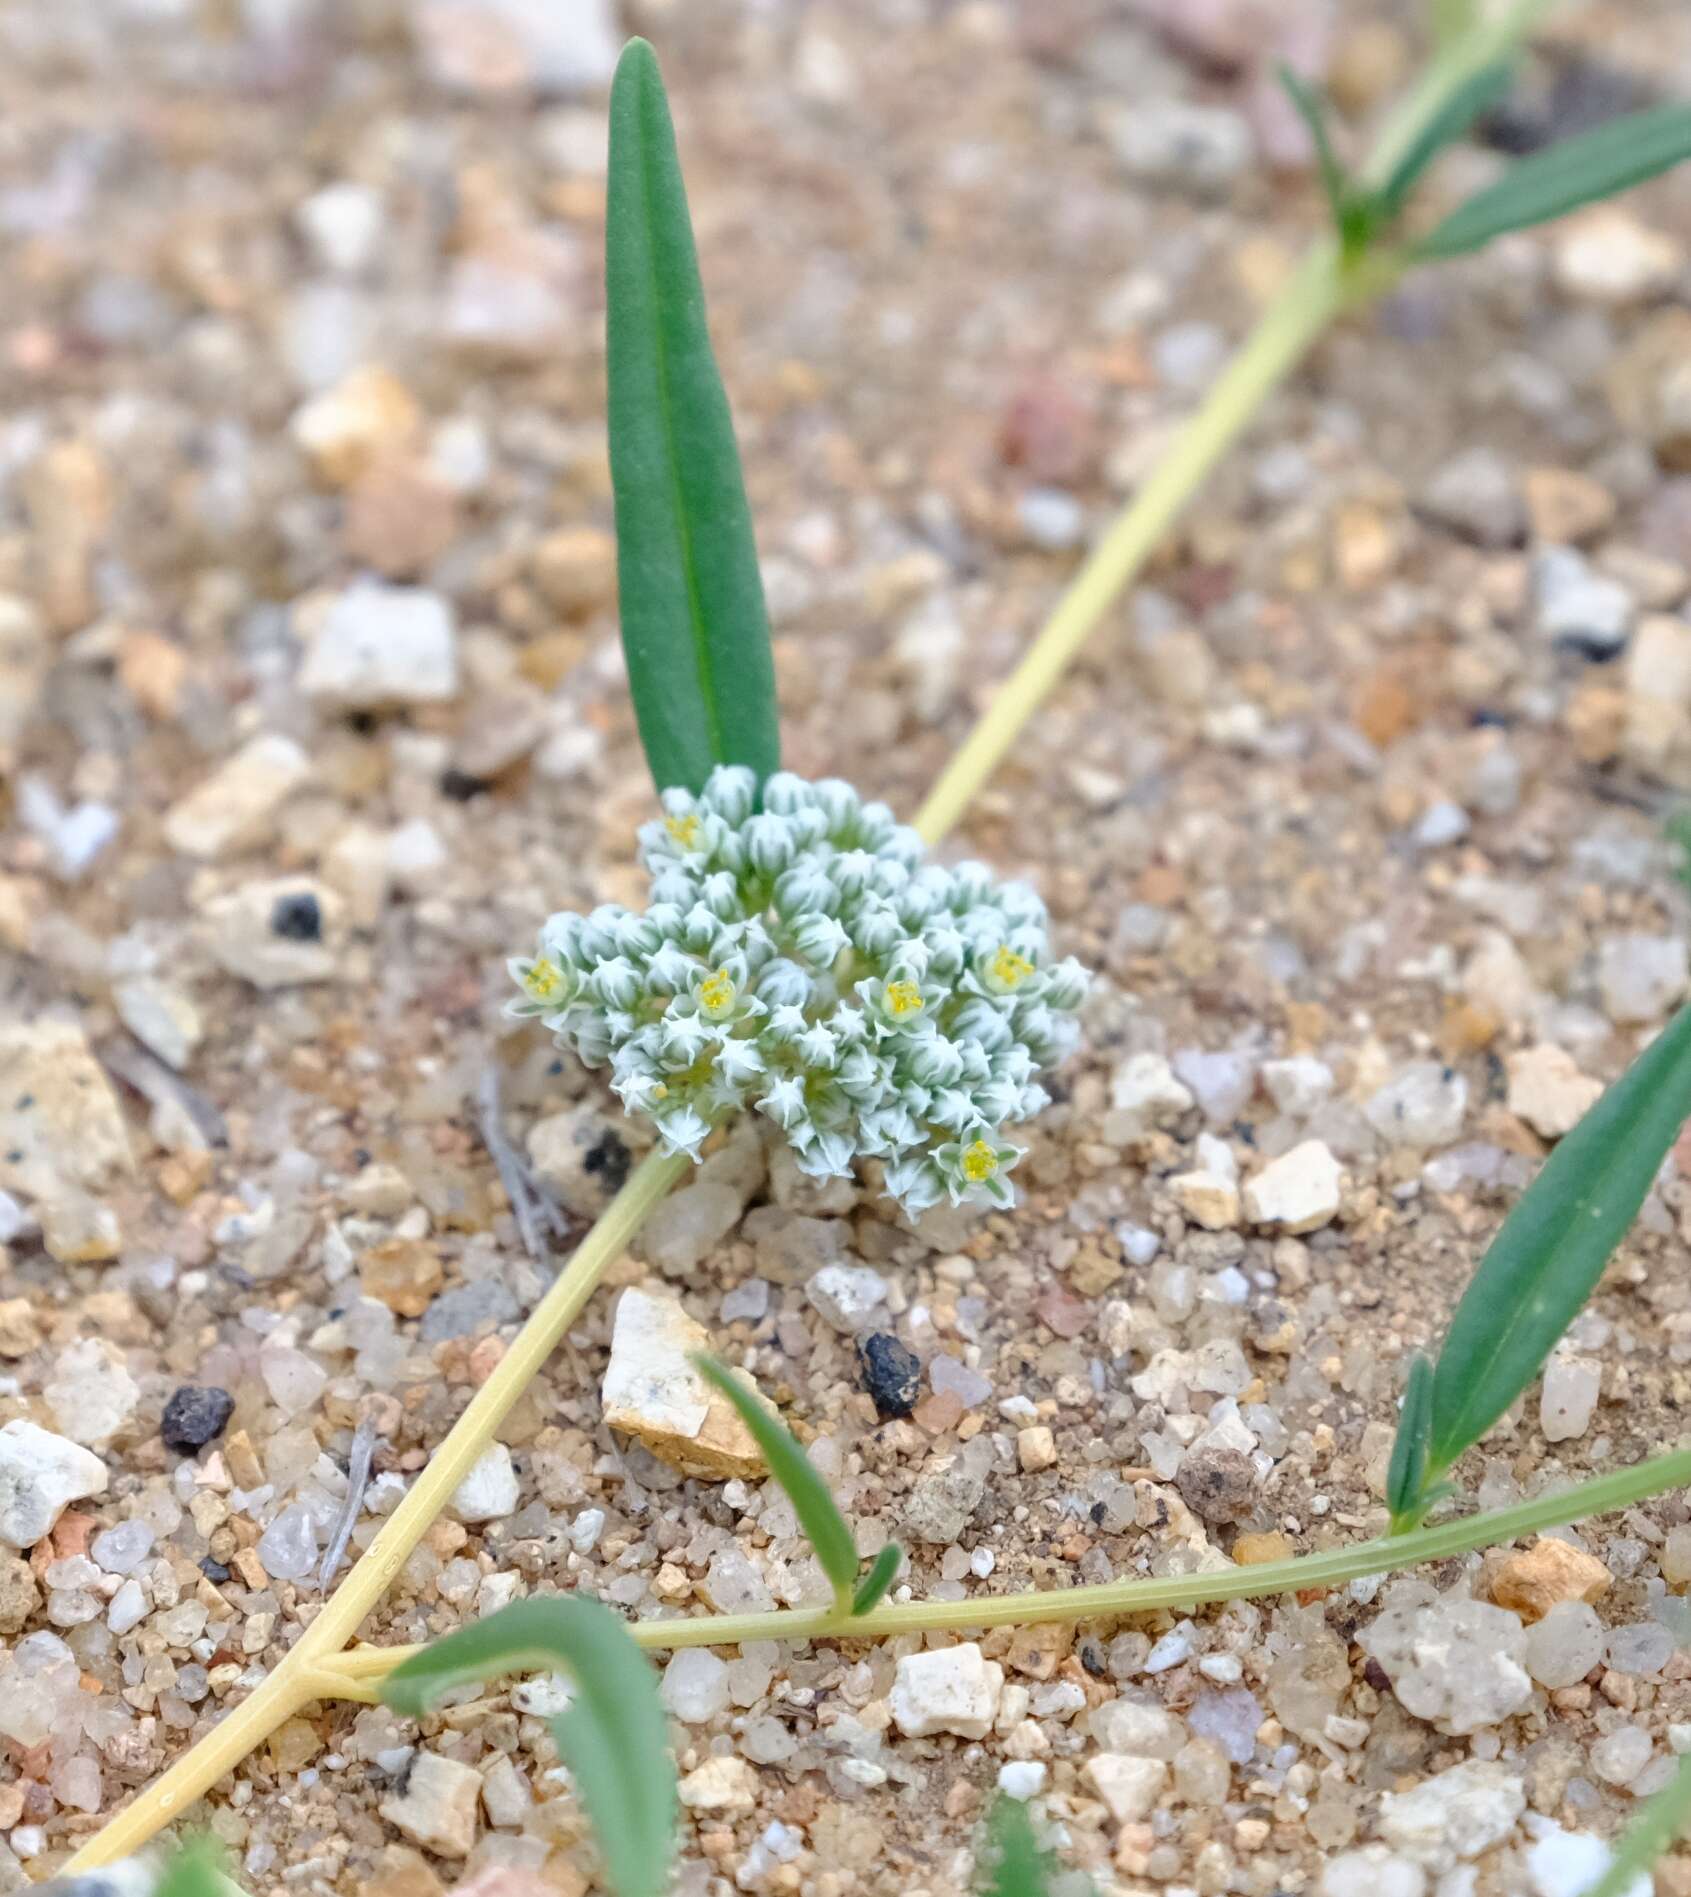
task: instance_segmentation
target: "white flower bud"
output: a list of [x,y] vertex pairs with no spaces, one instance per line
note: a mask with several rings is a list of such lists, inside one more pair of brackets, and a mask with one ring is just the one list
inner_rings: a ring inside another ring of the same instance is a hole
[[766,1088],[758,1104],[758,1109],[784,1130],[790,1131],[809,1117],[802,1083],[791,1075],[781,1075],[772,1080]]
[[792,822],[786,817],[766,812],[749,819],[741,831],[747,860],[753,870],[766,877],[778,876],[792,864],[796,846]]
[[731,921],[738,918],[742,905],[734,877],[725,871],[717,871],[707,876],[702,887],[700,899],[702,906],[708,909],[721,921]]
[[827,876],[810,863],[800,863],[782,874],[776,882],[773,894],[773,906],[780,915],[792,919],[811,913],[836,913],[839,899],[837,890]]
[[813,801],[813,788],[808,782],[792,773],[783,771],[772,774],[765,782],[763,792],[763,809],[779,816],[787,816],[811,805]]
[[828,834],[837,837],[854,829],[860,810],[860,800],[855,789],[843,779],[830,778],[818,781],[813,787],[816,802],[826,820]]
[[1086,996],[1090,980],[1087,970],[1074,958],[1069,956],[1046,972],[1044,998],[1050,1007],[1065,1013],[1072,1013],[1080,1007]]
[[639,972],[626,957],[618,955],[599,964],[587,979],[588,992],[606,1009],[630,1010],[640,998],[642,984]]
[[908,1039],[900,1060],[903,1070],[920,1084],[929,1088],[953,1085],[962,1077],[963,1059],[958,1047],[936,1031]]
[[793,945],[803,958],[818,968],[830,968],[837,957],[850,943],[844,928],[833,917],[822,914],[812,914],[798,919],[792,930]]
[[811,1001],[814,985],[811,976],[795,962],[785,958],[778,958],[769,962],[759,973],[755,989],[759,998],[772,1008],[790,1006],[802,1008]]
[[879,958],[891,952],[905,937],[903,926],[890,907],[881,907],[871,910],[866,910],[853,922],[848,931],[853,945],[866,956]]
[[710,1125],[691,1105],[683,1104],[666,1113],[660,1112],[655,1118],[655,1124],[668,1150],[673,1153],[685,1152],[696,1161],[699,1157],[698,1148],[710,1131]]
[[747,766],[719,764],[710,773],[700,799],[703,805],[730,826],[742,825],[752,812],[756,791],[756,774]]

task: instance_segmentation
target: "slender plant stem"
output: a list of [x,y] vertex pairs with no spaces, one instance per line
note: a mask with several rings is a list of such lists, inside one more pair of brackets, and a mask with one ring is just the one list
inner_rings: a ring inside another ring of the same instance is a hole
[[[1347,266],[1329,237],[1311,248],[1138,493],[1091,553],[1033,642],[940,775],[912,822],[924,839],[935,841],[951,829],[1097,627],[1223,458],[1334,318],[1383,294],[1401,274],[1401,260],[1368,253]],[[1517,0],[1495,21],[1476,25],[1440,50],[1386,124],[1361,174],[1370,182],[1380,182],[1448,98],[1478,71],[1510,52],[1555,0]]]
[[1132,581],[1224,454],[1347,301],[1345,277],[1333,242],[1324,239],[1306,256],[1145,484],[1088,558],[1045,625],[938,778],[912,823],[931,842],[950,830],[1110,608]]
[[[1663,1455],[1584,1484],[1480,1515],[1460,1518],[1409,1534],[1376,1538],[1352,1546],[1280,1561],[1189,1575],[1127,1579],[1071,1588],[1054,1588],[959,1601],[888,1603],[858,1617],[842,1616],[835,1607],[641,1621],[629,1628],[639,1645],[661,1650],[785,1639],[876,1639],[917,1632],[955,1632],[999,1625],[1081,1620],[1193,1608],[1225,1601],[1337,1587],[1362,1577],[1438,1560],[1635,1504],[1647,1496],[1691,1483],[1690,1447]],[[353,1649],[323,1670],[337,1696],[365,1700],[380,1697],[373,1687],[418,1648]]]
[[[653,1156],[632,1174],[373,1543],[267,1680],[78,1851],[65,1868],[76,1873],[107,1864],[139,1847],[244,1758],[301,1705],[375,1677],[347,1671],[365,1663],[362,1655],[337,1656],[378,1601],[613,1261],[689,1163],[683,1158]],[[1222,458],[1327,325],[1343,311],[1378,295],[1398,275],[1398,262],[1378,255],[1345,268],[1331,240],[1322,240],[1303,260],[1162,462],[1077,575],[1033,645],[938,780],[914,821],[922,836],[935,841],[951,828],[1088,637]],[[1275,1591],[1274,1565],[1217,1577],[1119,1583],[970,1604],[965,1617],[951,1603],[888,1604],[848,1623],[852,1635],[867,1637],[924,1628],[1060,1619],[1158,1606],[1150,1590],[1176,1588],[1166,1604],[1182,1605]],[[1497,23],[1474,25],[1442,49],[1388,124],[1367,171],[1380,175],[1458,85],[1517,43],[1553,0],[1517,0]],[[844,1632],[833,1610],[647,1624],[635,1633],[649,1644],[695,1644]],[[1434,1556],[1410,1552],[1421,1537],[1405,1536],[1355,1550],[1303,1559],[1306,1563],[1370,1561],[1345,1567],[1340,1579]],[[1300,1565],[1294,1586],[1322,1585],[1313,1567]],[[1138,1590],[1127,1607],[1114,1604],[1123,1589]]]
[[488,1445],[506,1416],[578,1315],[604,1273],[690,1163],[685,1156],[652,1154],[637,1167],[586,1237],[373,1542],[270,1676],[190,1750],[80,1849],[65,1867],[69,1873],[92,1869],[128,1854],[176,1817],[308,1701],[328,1692],[333,1676],[326,1669],[388,1589],[397,1573]]

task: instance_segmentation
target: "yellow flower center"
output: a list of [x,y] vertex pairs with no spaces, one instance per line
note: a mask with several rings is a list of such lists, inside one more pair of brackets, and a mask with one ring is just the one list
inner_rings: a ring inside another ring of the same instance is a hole
[[977,1139],[961,1154],[961,1169],[965,1178],[971,1183],[980,1183],[994,1176],[998,1169],[999,1161],[993,1149],[983,1139]]
[[666,818],[665,827],[669,835],[682,850],[690,850],[696,843],[700,827],[700,819],[696,813],[689,812],[681,815]]
[[922,1010],[925,1004],[916,983],[910,980],[897,980],[887,985],[884,994],[884,1000],[887,1012],[895,1017],[901,1017]]
[[537,1001],[545,1003],[561,997],[565,985],[561,972],[554,963],[546,959],[537,959],[529,968],[523,978],[523,984],[528,994]]
[[1035,972],[1031,961],[1006,946],[1001,946],[994,954],[989,964],[989,971],[993,979],[1005,989],[1014,989],[1028,976]]
[[736,996],[735,984],[726,969],[720,969],[701,984],[698,993],[700,1006],[710,1017],[717,1018],[724,1014],[733,1006]]

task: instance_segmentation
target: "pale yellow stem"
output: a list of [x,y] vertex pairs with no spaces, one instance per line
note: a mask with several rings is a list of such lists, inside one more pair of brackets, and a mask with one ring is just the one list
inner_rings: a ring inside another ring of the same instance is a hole
[[366,1552],[268,1679],[76,1853],[65,1870],[79,1873],[127,1855],[175,1818],[310,1699],[331,1691],[332,1675],[325,1669],[386,1592],[397,1573],[496,1434],[501,1423],[576,1318],[607,1267],[617,1259],[649,1213],[692,1163],[684,1156],[652,1154],[635,1170],[584,1240]]

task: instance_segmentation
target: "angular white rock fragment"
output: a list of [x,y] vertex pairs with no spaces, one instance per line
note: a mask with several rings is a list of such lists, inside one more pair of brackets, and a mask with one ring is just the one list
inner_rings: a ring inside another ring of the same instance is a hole
[[1167,1784],[1170,1767],[1161,1759],[1104,1752],[1089,1759],[1083,1769],[1083,1775],[1109,1810],[1112,1818],[1118,1824],[1135,1823],[1148,1817]]
[[601,1391],[605,1422],[614,1430],[637,1437],[659,1459],[684,1473],[708,1478],[753,1477],[766,1473],[762,1454],[731,1403],[708,1383],[689,1359],[710,1347],[707,1334],[672,1295],[652,1285],[626,1288],[617,1304],[609,1362]]
[[1178,1389],[1237,1397],[1249,1386],[1253,1376],[1238,1343],[1217,1338],[1189,1352],[1170,1348],[1156,1352],[1143,1371],[1131,1377],[1132,1392],[1142,1401],[1167,1405]]
[[1324,1865],[1316,1888],[1319,1897],[1425,1897],[1427,1878],[1421,1866],[1376,1843],[1337,1855]]
[[1092,1734],[1106,1753],[1171,1761],[1188,1740],[1186,1723],[1157,1703],[1129,1698],[1117,1698],[1094,1709],[1087,1720]]
[[22,1551],[33,1547],[50,1532],[66,1507],[75,1501],[105,1492],[108,1478],[105,1463],[87,1448],[20,1418],[0,1427],[0,1542]]
[[1308,1233],[1327,1223],[1340,1209],[1341,1168],[1326,1143],[1314,1139],[1301,1142],[1268,1164],[1245,1185],[1243,1199],[1245,1217],[1254,1224],[1272,1225],[1289,1234]]
[[482,1785],[481,1775],[470,1766],[423,1749],[414,1753],[398,1788],[378,1805],[379,1815],[422,1847],[443,1857],[466,1858],[474,1844]]
[[340,707],[360,709],[449,701],[458,690],[455,619],[449,602],[440,594],[421,588],[393,586],[363,579],[346,588],[327,609],[300,672],[300,688],[310,698]]
[[1523,1709],[1532,1700],[1533,1684],[1525,1669],[1526,1633],[1516,1615],[1480,1601],[1440,1598],[1391,1606],[1357,1636],[1359,1645],[1382,1665],[1404,1709],[1451,1735],[1465,1735],[1499,1723]]
[[1601,1390],[1601,1366],[1595,1359],[1556,1352],[1545,1366],[1540,1395],[1540,1424],[1547,1442],[1558,1442],[1580,1438],[1589,1430]]
[[1294,1056],[1264,1063],[1261,1072],[1262,1083],[1278,1110],[1295,1119],[1308,1118],[1327,1100],[1333,1090],[1334,1076],[1328,1064],[1309,1056]]
[[833,1329],[849,1335],[866,1328],[885,1302],[887,1291],[886,1281],[875,1271],[865,1266],[830,1264],[821,1268],[805,1286],[806,1299]]
[[945,1731],[974,1741],[986,1737],[996,1716],[1005,1678],[1000,1664],[985,1659],[978,1644],[967,1643],[901,1657],[888,1703],[895,1722],[907,1737],[922,1737]]
[[1115,1070],[1111,1083],[1111,1105],[1115,1113],[1126,1116],[1135,1132],[1167,1124],[1195,1105],[1192,1093],[1176,1078],[1168,1062],[1162,1056],[1146,1052],[1132,1056]]
[[[1612,1861],[1613,1851],[1607,1843],[1587,1833],[1569,1833],[1552,1824],[1534,1841],[1524,1856],[1532,1897],[1583,1897],[1594,1888]],[[1641,1872],[1628,1883],[1622,1897],[1650,1897],[1654,1887],[1649,1873]]]
[[1582,1073],[1576,1061],[1563,1048],[1542,1043],[1509,1056],[1507,1108],[1547,1139],[1557,1139],[1571,1130],[1604,1091],[1602,1083]]
[[96,1339],[83,1339],[68,1347],[58,1359],[44,1393],[56,1423],[67,1438],[90,1449],[102,1449],[120,1433],[138,1409],[142,1392],[119,1352]]
[[1470,1860],[1507,1838],[1526,1807],[1523,1779],[1500,1763],[1472,1759],[1444,1771],[1403,1793],[1383,1795],[1378,1823],[1382,1838],[1404,1855],[1436,1872],[1448,1871],[1460,1862]]
[[1410,1062],[1368,1100],[1364,1108],[1365,1117],[1381,1136],[1394,1145],[1429,1147],[1451,1143],[1459,1136],[1467,1103],[1467,1082],[1463,1076],[1435,1061]]
[[730,1702],[730,1667],[706,1648],[680,1649],[671,1657],[662,1675],[661,1694],[665,1708],[674,1717],[689,1725],[703,1725],[727,1712]]
[[164,818],[164,838],[178,854],[214,861],[265,841],[277,810],[309,774],[309,760],[300,746],[285,735],[264,732],[251,738],[210,776],[172,806]]
[[471,1524],[503,1519],[516,1511],[519,1495],[519,1483],[508,1446],[496,1441],[489,1444],[454,1491],[451,1506],[456,1517],[461,1523]]
[[750,1811],[756,1803],[757,1776],[751,1764],[736,1755],[711,1756],[680,1781],[677,1797],[684,1808],[697,1811],[729,1813]]

